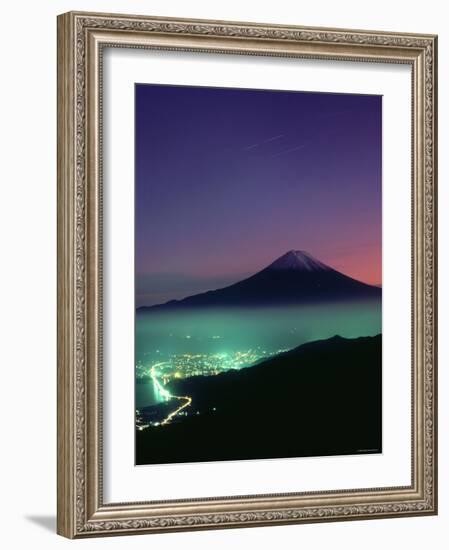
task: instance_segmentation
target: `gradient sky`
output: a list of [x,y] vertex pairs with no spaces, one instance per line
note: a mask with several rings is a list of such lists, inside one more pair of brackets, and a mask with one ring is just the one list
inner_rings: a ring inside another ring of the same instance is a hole
[[354,278],[373,284],[381,284],[381,96],[213,88],[135,84],[136,220],[135,236],[136,256],[136,305],[152,304],[227,285],[261,269],[290,249],[306,250],[321,261]]

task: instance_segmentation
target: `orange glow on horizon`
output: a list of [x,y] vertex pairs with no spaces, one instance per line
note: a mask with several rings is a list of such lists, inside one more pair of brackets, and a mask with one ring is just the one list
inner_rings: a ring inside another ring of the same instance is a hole
[[359,253],[355,255],[340,256],[337,258],[325,258],[323,261],[333,268],[350,277],[370,285],[382,285],[382,261],[381,252],[367,250],[366,253]]

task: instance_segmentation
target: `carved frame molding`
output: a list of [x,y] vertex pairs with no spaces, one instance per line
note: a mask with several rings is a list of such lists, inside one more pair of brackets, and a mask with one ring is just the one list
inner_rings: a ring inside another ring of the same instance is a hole
[[[436,276],[436,66],[437,36],[209,21],[71,12],[58,17],[58,533],[71,538],[99,535],[261,525],[433,514],[437,512],[436,358],[437,281]],[[104,47],[152,48],[229,54],[301,57],[362,62],[407,63],[412,67],[413,182],[412,321],[412,439],[411,460],[412,482],[411,486],[309,493],[231,497],[139,503],[102,504],[102,414],[101,410],[102,340],[102,180],[101,133],[102,52]]]

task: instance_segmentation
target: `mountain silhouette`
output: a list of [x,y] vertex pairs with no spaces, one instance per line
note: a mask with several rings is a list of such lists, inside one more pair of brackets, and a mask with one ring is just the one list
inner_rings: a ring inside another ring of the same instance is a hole
[[161,305],[139,307],[139,311],[145,311],[165,309],[209,307],[225,307],[270,306],[333,301],[342,301],[372,298],[380,298],[382,292],[381,288],[361,282],[345,275],[323,263],[305,251],[297,250],[291,250],[283,255],[259,272],[243,280],[226,287],[190,296],[180,300],[173,300]]
[[[382,451],[382,335],[351,339],[335,336],[328,339],[307,343],[287,352],[276,355],[251,367],[224,372],[214,376],[198,376],[170,381],[168,388],[175,394],[191,396],[192,402],[188,414],[165,426],[136,433],[136,464],[311,456],[317,456],[377,453]],[[164,405],[155,405],[141,411],[145,415]]]

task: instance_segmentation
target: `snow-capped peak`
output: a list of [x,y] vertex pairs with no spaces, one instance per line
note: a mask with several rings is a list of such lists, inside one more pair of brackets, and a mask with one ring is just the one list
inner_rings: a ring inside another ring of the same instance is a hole
[[277,270],[291,270],[314,271],[330,270],[329,267],[313,257],[312,255],[307,252],[299,250],[291,250],[276,260],[268,266],[268,269]]

